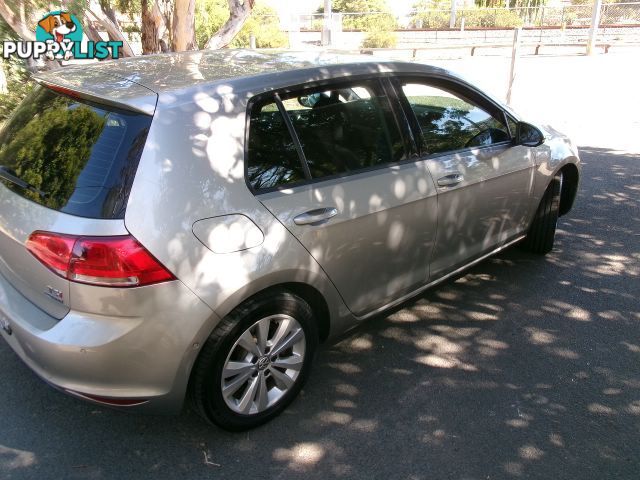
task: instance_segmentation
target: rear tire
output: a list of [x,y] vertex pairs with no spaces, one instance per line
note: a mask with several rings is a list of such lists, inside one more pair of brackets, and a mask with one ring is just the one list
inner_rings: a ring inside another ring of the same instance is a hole
[[562,183],[562,174],[558,173],[551,181],[541,200],[532,223],[523,244],[526,249],[534,253],[544,255],[551,251],[553,247],[559,211]]
[[318,343],[318,334],[312,311],[307,302],[296,295],[283,290],[260,295],[242,304],[221,321],[203,347],[192,374],[190,388],[190,397],[195,410],[205,419],[227,430],[240,431],[254,428],[272,419],[283,411],[299,393],[308,375]]

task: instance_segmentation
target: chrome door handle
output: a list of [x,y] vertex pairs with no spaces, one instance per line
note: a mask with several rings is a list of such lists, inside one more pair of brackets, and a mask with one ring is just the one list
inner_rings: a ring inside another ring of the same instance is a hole
[[455,186],[463,181],[463,175],[455,173],[457,174],[453,174],[447,175],[438,179],[437,182],[438,186],[444,187]]
[[314,224],[322,222],[327,220],[337,215],[338,213],[337,209],[332,207],[326,207],[324,208],[314,209],[298,215],[293,219],[296,225],[303,225]]

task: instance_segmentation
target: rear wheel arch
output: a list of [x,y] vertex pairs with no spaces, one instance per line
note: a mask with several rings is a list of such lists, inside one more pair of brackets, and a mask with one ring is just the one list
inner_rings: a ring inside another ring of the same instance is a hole
[[250,291],[238,292],[229,299],[233,301],[226,302],[221,311],[216,311],[216,314],[222,319],[241,306],[258,297],[266,296],[277,293],[282,291],[286,291],[297,295],[309,304],[313,312],[319,335],[319,341],[323,342],[328,338],[331,331],[331,324],[332,314],[326,297],[318,287],[314,286],[307,282],[293,282],[279,281],[266,286],[262,285],[262,288],[250,289]]
[[319,341],[322,342],[328,338],[330,331],[330,312],[327,301],[322,293],[316,288],[306,283],[298,282],[285,282],[272,285],[262,289],[254,293],[242,301],[238,306],[249,302],[258,297],[263,297],[280,292],[284,291],[292,293],[300,297],[309,304],[313,312],[319,336]]

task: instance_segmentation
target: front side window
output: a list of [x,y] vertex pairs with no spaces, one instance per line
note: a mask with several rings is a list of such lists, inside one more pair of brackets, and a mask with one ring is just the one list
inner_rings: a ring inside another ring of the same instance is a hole
[[481,108],[460,96],[438,87],[417,83],[407,83],[402,86],[403,92],[410,106],[414,113],[421,130],[422,149],[425,154],[439,154],[468,148],[481,147],[510,140],[509,131],[502,121]]

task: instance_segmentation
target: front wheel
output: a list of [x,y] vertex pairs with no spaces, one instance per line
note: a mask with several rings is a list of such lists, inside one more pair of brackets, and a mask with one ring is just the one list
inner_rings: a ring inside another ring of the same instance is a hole
[[228,430],[244,430],[256,427],[278,415],[298,394],[308,374],[318,342],[318,334],[312,311],[307,302],[292,293],[282,291],[253,298],[239,307],[220,323],[205,344],[194,369],[191,385],[191,397],[197,411],[206,419]]
[[558,173],[551,181],[541,200],[532,223],[523,244],[526,249],[534,253],[541,254],[545,254],[551,251],[553,247],[559,211],[562,183],[562,174]]

